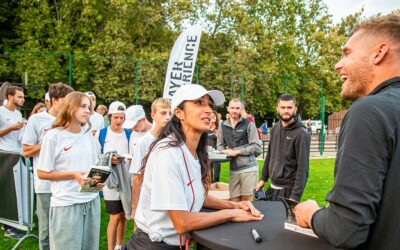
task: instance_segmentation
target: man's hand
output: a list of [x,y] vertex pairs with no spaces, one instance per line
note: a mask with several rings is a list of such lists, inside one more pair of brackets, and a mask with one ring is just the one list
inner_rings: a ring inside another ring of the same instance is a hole
[[265,183],[265,181],[261,180],[260,180],[258,184],[255,186],[254,190],[257,191],[258,191],[264,187]]
[[308,228],[306,227],[311,228],[311,220],[313,215],[316,211],[320,209],[320,208],[316,202],[317,201],[311,200],[307,200],[307,201],[300,203],[294,208],[294,212],[296,217],[297,224],[301,227]]
[[15,124],[11,126],[10,127],[11,130],[18,130],[22,128],[24,124],[24,123],[20,121]]
[[112,156],[112,161],[111,159],[112,165],[117,165],[122,162],[123,158],[115,157],[117,156]]
[[231,149],[224,149],[226,150],[221,150],[221,152],[226,154],[229,157],[234,157],[240,154],[241,153],[240,149],[235,150]]

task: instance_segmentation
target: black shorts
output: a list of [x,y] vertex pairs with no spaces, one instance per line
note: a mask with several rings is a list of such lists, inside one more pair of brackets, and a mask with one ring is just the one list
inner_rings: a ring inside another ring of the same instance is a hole
[[121,200],[104,200],[106,209],[106,212],[113,215],[118,214],[124,211]]
[[144,249],[151,250],[178,250],[181,248],[178,246],[169,245],[163,242],[152,242],[147,234],[140,229],[138,228],[130,238],[127,243],[123,244],[121,248],[123,250],[140,250]]

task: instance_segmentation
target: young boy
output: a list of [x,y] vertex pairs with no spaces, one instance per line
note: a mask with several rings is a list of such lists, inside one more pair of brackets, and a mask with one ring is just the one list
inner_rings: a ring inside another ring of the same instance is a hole
[[171,108],[169,100],[162,98],[158,98],[152,103],[151,110],[151,116],[153,120],[154,126],[152,130],[148,132],[139,139],[133,149],[133,160],[132,160],[129,172],[133,174],[132,189],[132,209],[131,218],[134,219],[136,209],[139,197],[140,191],[140,178],[142,173],[141,169],[142,161],[145,156],[149,151],[150,146],[155,140],[158,136],[161,130],[169,121],[171,117]]
[[54,83],[49,86],[49,99],[50,99],[48,112],[42,112],[31,116],[28,121],[22,142],[23,146],[23,154],[25,158],[33,157],[34,177],[34,184],[36,196],[36,205],[39,228],[39,249],[50,249],[49,242],[49,216],[51,192],[50,187],[50,181],[46,180],[42,180],[37,177],[37,167],[42,140],[47,131],[51,128],[54,121],[61,108],[67,94],[68,94],[74,90],[65,84],[61,83]]

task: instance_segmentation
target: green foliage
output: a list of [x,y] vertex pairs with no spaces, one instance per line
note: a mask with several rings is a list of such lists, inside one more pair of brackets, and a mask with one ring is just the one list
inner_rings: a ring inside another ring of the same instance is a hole
[[[320,92],[326,96],[326,111],[330,113],[346,108],[348,104],[342,101],[339,94],[341,84],[332,67],[341,57],[340,50],[355,23],[361,19],[362,11],[346,18],[336,25],[332,21],[322,0],[255,1],[251,0],[232,1],[166,0],[146,1],[126,0],[122,1],[110,0],[80,0],[38,1],[22,0],[6,2],[0,5],[0,23],[2,27],[0,45],[5,56],[0,58],[0,80],[23,81],[24,72],[28,73],[28,97],[37,100],[41,99],[49,84],[58,81],[69,82],[71,58],[72,64],[72,86],[78,90],[85,91],[90,89],[96,92],[101,102],[109,103],[117,99],[131,104],[135,102],[135,80],[139,79],[139,102],[147,104],[162,94],[165,72],[170,51],[176,38],[184,27],[190,24],[201,23],[204,28],[198,59],[200,83],[210,88],[217,88],[223,91],[227,98],[241,96],[242,83],[244,87],[244,98],[248,110],[260,118],[274,111],[276,98],[288,88],[288,92],[298,99],[300,112],[304,118],[317,116],[319,112]],[[136,75],[136,65],[140,68]]]

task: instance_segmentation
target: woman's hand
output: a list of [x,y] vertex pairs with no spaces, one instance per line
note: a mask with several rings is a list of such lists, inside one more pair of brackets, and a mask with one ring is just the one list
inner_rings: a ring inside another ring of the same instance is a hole
[[261,212],[255,208],[251,201],[239,201],[241,202],[237,202],[237,208],[242,210],[247,211],[251,213],[251,215],[256,216],[256,217],[263,216]]
[[90,180],[91,179],[86,177],[84,172],[78,172],[74,173],[74,178],[78,183],[80,186],[84,186],[87,182],[88,184]]
[[252,215],[249,211],[246,211],[242,209],[233,209],[229,210],[231,217],[230,221],[237,222],[257,221],[264,219],[263,218],[263,214],[262,214],[259,212],[258,211],[259,215],[257,216]]

